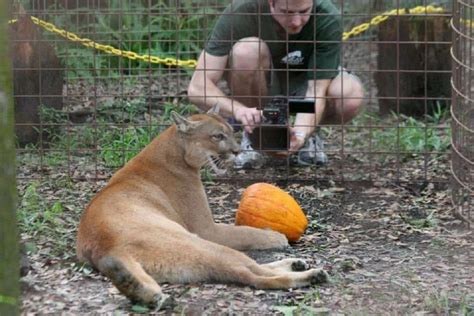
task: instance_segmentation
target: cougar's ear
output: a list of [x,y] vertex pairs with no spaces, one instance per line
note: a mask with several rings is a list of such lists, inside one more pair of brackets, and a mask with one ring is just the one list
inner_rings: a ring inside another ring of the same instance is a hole
[[219,115],[220,107],[218,103],[216,102],[207,112],[207,114],[212,115]]
[[170,116],[171,114],[171,118],[176,125],[179,131],[186,133],[194,128],[199,124],[196,122],[194,122],[187,119],[176,112],[175,111],[171,111]]

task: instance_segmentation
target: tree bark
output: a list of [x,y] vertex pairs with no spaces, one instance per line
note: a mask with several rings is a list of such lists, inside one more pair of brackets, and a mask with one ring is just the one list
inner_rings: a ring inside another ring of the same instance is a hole
[[11,64],[10,61],[7,42],[7,30],[8,8],[7,1],[0,1],[0,44],[0,87],[0,209],[0,315],[14,315],[19,313],[19,268],[18,239],[16,213],[15,164],[15,148],[13,122],[14,113],[13,109]]
[[387,114],[391,112],[400,113],[412,116],[421,116],[432,113],[437,110],[437,105],[448,106],[451,90],[450,80],[451,74],[450,51],[451,31],[449,25],[449,18],[443,17],[421,17],[417,18],[402,16],[398,18],[393,17],[380,25],[378,36],[378,71],[374,74],[378,91],[380,114]]

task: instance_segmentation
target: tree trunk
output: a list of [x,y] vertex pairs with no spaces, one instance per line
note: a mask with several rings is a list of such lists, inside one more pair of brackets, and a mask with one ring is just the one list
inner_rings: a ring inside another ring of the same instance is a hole
[[28,15],[19,17],[17,22],[10,26],[10,39],[12,50],[13,75],[14,81],[15,118],[16,126],[15,130],[18,142],[21,146],[31,143],[39,143],[41,147],[47,144],[49,133],[53,127],[42,122],[40,111],[42,107],[61,110],[63,105],[63,84],[64,68],[61,64],[53,47],[42,38],[40,28],[33,23]]
[[378,36],[378,70],[375,76],[379,99],[379,110],[381,114],[387,114],[391,112],[401,113],[412,116],[421,116],[432,113],[438,105],[447,106],[451,91],[450,79],[451,75],[450,51],[451,31],[449,25],[449,17],[408,17],[400,16],[398,22],[395,16],[380,25]]
[[11,67],[7,42],[7,1],[0,1],[0,44],[0,87],[0,209],[0,315],[16,315],[19,311],[19,269],[18,240],[16,214],[15,163],[15,154],[13,124],[13,116],[12,84]]

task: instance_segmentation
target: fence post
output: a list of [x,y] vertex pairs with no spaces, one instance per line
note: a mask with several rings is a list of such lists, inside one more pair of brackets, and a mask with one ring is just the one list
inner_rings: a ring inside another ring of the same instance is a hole
[[15,165],[15,147],[13,127],[13,115],[12,83],[11,67],[7,32],[8,28],[7,20],[8,18],[8,1],[0,1],[0,119],[0,229],[0,315],[15,315],[19,313],[19,266],[18,243],[16,212]]
[[453,5],[453,16],[451,24],[453,37],[452,50],[452,78],[451,82],[452,88],[452,104],[451,108],[452,124],[452,151],[451,160],[452,182],[452,196],[455,207],[455,215],[466,222],[473,228],[474,214],[474,95],[474,12],[473,5],[461,0],[454,0]]

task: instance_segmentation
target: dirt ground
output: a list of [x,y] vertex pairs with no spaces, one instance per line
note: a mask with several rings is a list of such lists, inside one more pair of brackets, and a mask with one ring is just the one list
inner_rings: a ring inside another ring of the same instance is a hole
[[[311,181],[290,184],[283,182],[276,183],[294,196],[306,213],[310,224],[301,240],[282,251],[265,251],[248,253],[258,261],[265,262],[290,257],[304,258],[311,266],[324,268],[330,274],[330,282],[321,286],[291,290],[265,291],[232,284],[162,284],[163,291],[173,297],[174,304],[161,311],[153,311],[141,306],[133,305],[114,288],[111,283],[95,271],[76,262],[74,251],[75,230],[79,214],[94,193],[104,185],[104,181],[74,181],[66,188],[57,185],[61,178],[60,173],[53,174],[51,170],[40,170],[52,180],[43,184],[39,190],[51,196],[62,197],[64,208],[62,240],[55,240],[49,237],[22,235],[23,243],[35,243],[35,251],[29,252],[30,270],[22,279],[22,314],[53,313],[75,314],[82,313],[113,313],[204,314],[319,314],[452,314],[471,315],[474,311],[474,233],[465,229],[460,220],[453,216],[449,193],[445,188],[429,184],[418,186],[397,185],[389,182],[375,182],[370,185]],[[216,222],[232,223],[242,191],[252,181],[223,182],[205,183]],[[303,175],[318,171],[311,168],[291,169]],[[27,182],[19,180],[19,187],[21,192]],[[30,171],[24,169],[22,175],[26,176]],[[59,254],[54,252],[59,248],[63,250]]]

